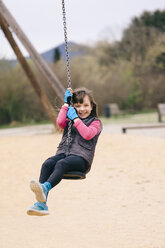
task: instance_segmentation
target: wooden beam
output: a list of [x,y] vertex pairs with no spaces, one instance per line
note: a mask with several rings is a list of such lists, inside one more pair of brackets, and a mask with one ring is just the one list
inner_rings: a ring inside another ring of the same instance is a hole
[[15,53],[18,59],[18,60],[22,66],[33,87],[41,102],[48,116],[56,128],[57,128],[56,123],[57,115],[55,110],[49,101],[45,93],[41,87],[40,84],[36,78],[34,74],[26,60],[22,54],[10,31],[6,22],[0,13],[0,25],[6,37]]
[[46,62],[42,58],[35,49],[22,30],[14,18],[8,10],[2,1],[3,0],[0,0],[0,13],[3,17],[7,23],[12,29],[13,31],[24,46],[29,53],[31,58],[38,69],[42,75],[46,80],[55,92],[60,100],[63,102],[64,94],[65,90],[63,86],[60,82],[56,76],[52,71]]
[[143,129],[158,128],[165,128],[165,124],[160,124],[158,125],[154,124],[150,125],[146,124],[147,125],[142,124],[144,125],[132,126],[122,127],[122,133],[126,133],[126,132],[129,128],[130,130],[137,129]]

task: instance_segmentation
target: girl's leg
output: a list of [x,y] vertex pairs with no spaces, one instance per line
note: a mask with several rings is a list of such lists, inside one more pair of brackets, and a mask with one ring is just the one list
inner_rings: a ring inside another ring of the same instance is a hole
[[70,171],[78,171],[85,172],[87,169],[86,165],[86,161],[81,157],[74,155],[70,155],[66,157],[57,161],[53,171],[47,180],[51,185],[53,187],[59,183],[62,179],[64,174]]
[[84,172],[87,170],[86,166],[86,162],[83,158],[78,156],[72,155],[65,157],[65,155],[64,154],[60,154],[60,155],[52,157],[46,160],[43,165],[41,170],[40,181],[32,180],[30,185],[31,189],[35,194],[38,202],[42,202],[45,204],[47,200],[47,195],[50,189],[59,183],[62,179],[64,174],[68,172],[68,171],[72,171],[74,170]]
[[41,170],[39,182],[37,180],[33,180],[30,182],[30,186],[31,190],[35,193],[36,198],[38,202],[46,203],[47,199],[48,193],[52,187],[51,182],[50,184],[47,180],[52,173],[57,162],[65,157],[65,154],[58,154],[60,155],[53,156],[47,159],[43,164]]
[[40,175],[39,182],[42,183],[46,182],[48,178],[49,178],[52,173],[57,162],[58,161],[66,157],[65,156],[64,154],[58,154],[60,155],[56,155],[49,158],[42,164]]

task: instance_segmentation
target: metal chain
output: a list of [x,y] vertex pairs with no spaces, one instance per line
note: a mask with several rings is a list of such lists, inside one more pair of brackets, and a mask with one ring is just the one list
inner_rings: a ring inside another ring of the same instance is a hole
[[66,1],[62,0],[62,6],[63,22],[64,35],[65,45],[66,59],[67,71],[68,87],[68,88],[71,87],[71,79],[70,64],[70,59],[69,55],[68,40],[67,33],[66,18],[65,2]]
[[[65,44],[66,60],[67,72],[68,88],[72,87],[71,86],[71,80],[70,63],[69,51],[68,44],[67,30],[66,21],[66,17],[65,2],[66,1],[62,0],[62,6],[63,22],[64,36]],[[69,155],[69,150],[72,140],[71,134],[72,126],[72,121],[70,120],[68,124],[68,128],[67,145],[68,151],[67,151]]]

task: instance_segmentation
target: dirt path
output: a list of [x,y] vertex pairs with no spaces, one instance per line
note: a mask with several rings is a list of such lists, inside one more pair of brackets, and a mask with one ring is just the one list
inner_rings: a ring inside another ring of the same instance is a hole
[[[48,124],[44,125],[38,125],[15,128],[5,129],[0,130],[0,137],[3,136],[29,136],[46,134],[50,134],[54,133],[54,126],[51,124]],[[165,138],[165,127],[163,128],[149,128],[141,129],[127,130],[127,134],[134,135],[147,136],[156,137]],[[122,132],[122,127],[129,126],[143,126],[147,125],[151,126],[158,125],[158,123],[148,124],[128,124],[122,123],[120,124],[113,124],[105,125],[103,131],[104,133],[117,134],[121,134]]]
[[28,136],[44,134],[50,134],[54,132],[54,126],[51,124],[47,124],[43,125],[39,125],[27,126],[23,127],[11,128],[1,129],[0,132],[0,136]]

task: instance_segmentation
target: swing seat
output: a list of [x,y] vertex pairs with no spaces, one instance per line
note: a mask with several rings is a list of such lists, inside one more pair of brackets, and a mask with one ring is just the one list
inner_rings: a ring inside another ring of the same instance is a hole
[[69,171],[71,172],[66,172],[68,173],[64,174],[63,179],[69,179],[74,180],[85,179],[86,178],[86,174],[82,172],[78,171]]

